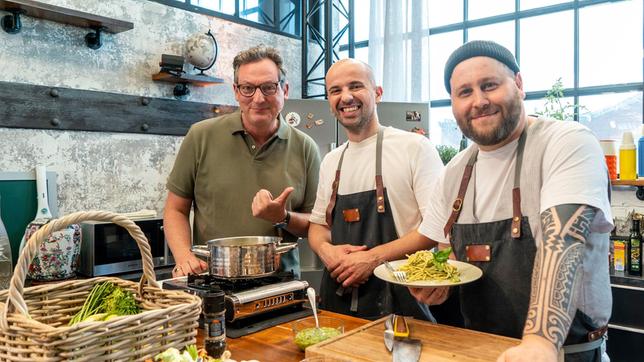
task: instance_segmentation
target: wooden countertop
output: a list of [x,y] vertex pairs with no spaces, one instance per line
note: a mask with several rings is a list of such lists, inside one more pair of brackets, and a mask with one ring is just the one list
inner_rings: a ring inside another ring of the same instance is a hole
[[[420,361],[495,361],[499,354],[508,348],[518,344],[521,340],[416,320],[408,319],[412,337],[423,340],[423,350]],[[343,320],[345,324],[345,334],[307,348],[307,356],[323,356],[339,358],[339,360],[366,361],[391,361],[391,356],[385,348],[383,341],[383,319],[371,322],[367,320],[321,310],[320,315],[333,317]],[[227,338],[227,348],[232,354],[231,358],[238,361],[255,359],[261,362],[298,362],[305,358],[305,353],[299,350],[293,340],[291,321],[249,335],[234,339]],[[199,330],[197,338],[197,346],[203,347],[203,330]]]
[[[507,349],[519,344],[521,340],[466,329],[431,323],[426,321],[407,319],[411,338],[422,341],[422,351],[420,357],[420,362],[451,362],[455,361],[468,362],[477,362],[486,361],[495,362],[500,354]],[[321,356],[337,361],[386,362],[392,361],[392,356],[387,350],[383,342],[384,322],[386,317],[361,326],[340,336],[322,342],[306,349],[306,357]]]
[[[291,322],[287,322],[264,330],[235,339],[230,338],[226,338],[227,348],[232,354],[231,358],[237,361],[254,359],[264,362],[298,362],[306,357],[304,352],[300,351],[293,341],[293,334],[291,328]],[[357,328],[370,322],[367,320],[326,311],[320,311],[320,315],[338,318],[344,321],[345,328],[345,332]],[[200,328],[197,338],[197,347],[203,347],[203,333]]]

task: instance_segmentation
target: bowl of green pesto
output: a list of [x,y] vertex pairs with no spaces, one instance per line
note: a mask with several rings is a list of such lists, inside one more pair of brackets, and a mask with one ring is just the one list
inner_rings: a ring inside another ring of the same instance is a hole
[[315,318],[313,317],[309,317],[298,320],[292,323],[292,328],[294,336],[294,343],[303,351],[310,346],[331,338],[341,335],[344,331],[344,324],[342,320],[336,318],[323,316],[318,316],[319,322],[319,328],[316,327]]

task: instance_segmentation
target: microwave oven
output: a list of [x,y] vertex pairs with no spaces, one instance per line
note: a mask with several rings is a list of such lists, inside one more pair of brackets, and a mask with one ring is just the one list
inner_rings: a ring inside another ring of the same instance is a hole
[[[82,239],[80,257],[79,273],[91,277],[97,276],[112,275],[142,270],[142,260],[138,246],[126,229],[116,224],[108,222],[101,222],[90,221],[81,223]],[[153,263],[155,268],[174,265],[174,260],[167,244],[163,229],[163,219],[142,219],[134,221],[141,229],[150,245]]]

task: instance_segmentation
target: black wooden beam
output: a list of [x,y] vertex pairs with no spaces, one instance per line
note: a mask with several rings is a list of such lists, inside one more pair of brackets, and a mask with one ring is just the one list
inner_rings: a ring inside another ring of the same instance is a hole
[[0,82],[0,127],[110,132],[170,135],[185,135],[192,124],[201,120],[236,111],[236,106],[210,104],[159,98],[153,98],[121,94],[7,82]]

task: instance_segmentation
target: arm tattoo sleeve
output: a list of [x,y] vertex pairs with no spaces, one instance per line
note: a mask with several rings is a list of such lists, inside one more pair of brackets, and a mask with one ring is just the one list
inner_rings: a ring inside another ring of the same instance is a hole
[[545,338],[551,342],[558,348],[562,346],[576,312],[576,300],[578,296],[583,252],[586,239],[590,231],[590,225],[596,213],[595,209],[586,205],[565,204],[553,207],[541,213],[541,221],[543,233],[543,240],[538,246],[533,270],[530,301],[526,323],[524,329],[524,334],[534,334]]

